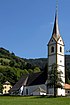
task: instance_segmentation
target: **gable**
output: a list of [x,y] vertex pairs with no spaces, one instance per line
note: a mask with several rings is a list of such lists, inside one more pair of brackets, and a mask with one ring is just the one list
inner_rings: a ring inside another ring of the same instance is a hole
[[60,37],[57,42],[62,45],[64,45],[64,42],[62,38]]
[[23,75],[15,85],[11,88],[10,92],[14,91],[19,90],[22,85],[24,85],[25,86],[27,82],[28,78],[28,75]]
[[52,36],[48,44],[49,45],[57,43],[56,42],[54,38]]

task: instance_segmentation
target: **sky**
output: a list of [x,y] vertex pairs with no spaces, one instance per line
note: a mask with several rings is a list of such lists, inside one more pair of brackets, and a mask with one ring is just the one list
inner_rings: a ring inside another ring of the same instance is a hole
[[[16,53],[14,54],[22,58],[47,58],[48,53],[47,50],[47,46],[48,42],[50,39],[52,34],[54,19],[55,19],[56,1],[57,0],[0,0],[0,47],[2,47],[10,51]],[[70,53],[66,53],[66,50],[69,50],[70,48],[70,0],[58,0],[58,19],[60,34],[62,37],[65,43],[65,48],[65,54],[69,54]]]

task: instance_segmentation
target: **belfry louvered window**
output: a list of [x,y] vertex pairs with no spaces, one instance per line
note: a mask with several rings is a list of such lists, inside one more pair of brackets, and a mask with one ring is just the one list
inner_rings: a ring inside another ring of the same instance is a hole
[[60,45],[60,52],[62,52],[62,47]]
[[52,45],[51,49],[51,53],[55,52],[54,51],[54,47]]

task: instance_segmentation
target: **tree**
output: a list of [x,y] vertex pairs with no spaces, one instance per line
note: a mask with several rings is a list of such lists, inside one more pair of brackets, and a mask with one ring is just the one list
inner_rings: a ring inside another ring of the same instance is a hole
[[2,93],[3,86],[0,81],[0,93]]
[[28,69],[28,71],[30,74],[34,72],[33,71],[32,69]]
[[62,88],[62,84],[63,82],[61,78],[61,74],[63,74],[61,70],[58,70],[58,65],[54,64],[53,64],[51,69],[48,73],[49,77],[48,78],[48,85],[49,85],[53,86],[54,90],[54,97],[56,97],[57,93],[57,88]]
[[68,67],[66,67],[65,72],[65,83],[70,84],[70,68]]
[[28,74],[30,73],[26,70],[28,69],[24,69],[22,73],[24,74]]
[[35,67],[34,69],[34,73],[36,73],[41,71],[39,67]]
[[3,74],[1,72],[0,74],[0,93],[2,93],[3,85],[3,83],[5,79]]
[[9,64],[11,67],[15,66],[15,61],[13,60],[12,59],[9,63]]

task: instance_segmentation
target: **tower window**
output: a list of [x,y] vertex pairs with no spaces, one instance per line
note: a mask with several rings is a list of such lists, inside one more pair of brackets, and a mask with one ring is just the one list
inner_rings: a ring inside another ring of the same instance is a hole
[[52,45],[51,49],[51,53],[55,52],[54,51],[54,47]]
[[62,52],[62,47],[60,47],[60,52]]
[[5,92],[6,94],[6,89]]
[[7,86],[3,87],[6,88],[6,87]]

